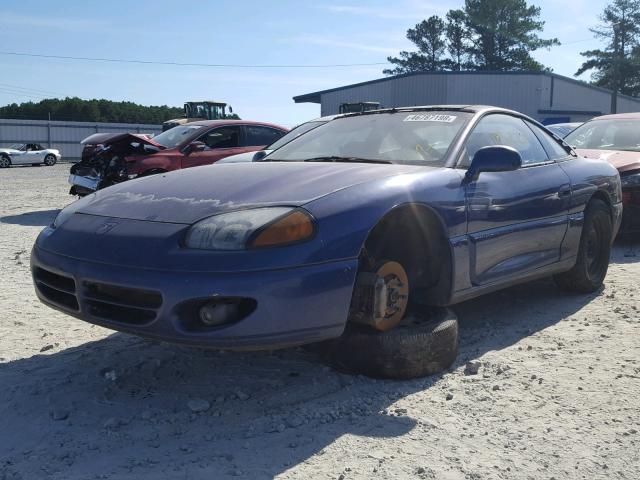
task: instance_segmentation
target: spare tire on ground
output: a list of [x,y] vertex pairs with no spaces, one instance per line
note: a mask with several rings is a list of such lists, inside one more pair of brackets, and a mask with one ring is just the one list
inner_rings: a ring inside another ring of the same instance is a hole
[[408,314],[399,325],[389,331],[381,332],[361,324],[349,323],[342,336],[322,343],[315,348],[331,365],[340,370],[356,374],[361,374],[377,378],[406,379],[420,377],[437,373],[451,366],[457,357],[458,349],[458,324],[456,316],[449,308],[427,308],[419,313]]

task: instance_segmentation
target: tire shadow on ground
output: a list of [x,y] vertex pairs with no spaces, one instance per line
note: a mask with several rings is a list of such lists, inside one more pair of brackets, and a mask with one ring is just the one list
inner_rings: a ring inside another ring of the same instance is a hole
[[28,212],[16,215],[9,215],[0,217],[0,223],[28,226],[41,226],[43,227],[51,224],[60,210],[58,209],[52,209],[50,210],[44,210]]
[[[0,445],[0,478],[90,478],[98,473],[106,478],[155,479],[170,474],[192,479],[237,477],[250,478],[271,478],[317,455],[343,435],[383,438],[402,436],[426,421],[413,419],[393,403],[435,386],[443,377],[461,374],[463,364],[489,351],[504,349],[570,316],[599,294],[575,297],[561,293],[549,280],[513,287],[454,307],[460,319],[460,355],[451,369],[439,375],[410,381],[383,381],[338,373],[321,363],[315,355],[298,348],[269,353],[228,353],[163,344],[117,333],[103,339],[53,353],[0,364],[0,430],[4,438]],[[444,392],[438,387],[431,396],[435,405],[445,406]],[[374,467],[378,460],[370,451],[361,453]],[[424,444],[426,456],[433,446]]]

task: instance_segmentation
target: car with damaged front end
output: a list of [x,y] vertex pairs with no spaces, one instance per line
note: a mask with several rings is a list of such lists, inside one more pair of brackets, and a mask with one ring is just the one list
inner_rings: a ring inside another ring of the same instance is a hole
[[608,163],[579,157],[534,121],[513,111],[483,106],[439,106],[392,109],[346,115],[318,127],[291,141],[262,161],[201,167],[129,181],[92,194],[66,207],[38,237],[30,260],[36,292],[42,302],[77,318],[121,331],[163,340],[226,349],[268,349],[319,342],[317,350],[337,367],[374,376],[407,378],[433,373],[453,363],[458,345],[457,321],[449,305],[522,282],[552,274],[559,285],[571,291],[590,292],[599,288],[606,276],[611,242],[619,226],[621,210],[620,178]]
[[88,137],[81,142],[84,146],[81,161],[71,167],[69,179],[71,186],[69,194],[83,196],[103,188],[132,179],[192,167],[211,164],[229,156],[259,150],[283,136],[289,130],[276,125],[258,122],[229,120],[194,122],[172,128],[152,138],[147,135],[127,133],[117,133],[113,134],[97,133]]

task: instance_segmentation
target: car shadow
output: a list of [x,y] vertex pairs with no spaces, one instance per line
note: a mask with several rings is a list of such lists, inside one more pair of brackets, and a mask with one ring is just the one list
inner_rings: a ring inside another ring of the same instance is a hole
[[612,250],[611,263],[620,264],[624,264],[640,262],[640,234],[630,235],[631,234],[626,234],[617,238]]
[[[345,434],[367,437],[394,438],[418,428],[429,428],[429,419],[414,419],[394,403],[433,386],[448,376],[460,376],[465,362],[519,343],[534,333],[569,318],[599,294],[568,296],[559,292],[551,281],[541,281],[512,288],[455,306],[460,319],[460,353],[455,365],[440,375],[408,381],[386,381],[342,374],[324,365],[315,355],[302,349],[249,353],[232,353],[176,346],[117,333],[72,348],[0,364],[0,430],[6,441],[9,432],[16,432],[9,441],[0,442],[0,478],[56,477],[69,479],[95,477],[161,478],[171,472],[175,477],[195,479],[236,477],[251,478],[271,478],[324,452],[325,448]],[[438,388],[432,396],[445,407],[445,391]],[[375,452],[361,453],[374,468],[378,461]],[[423,445],[427,456],[433,445]],[[343,470],[336,466],[335,479]]]
[[28,212],[16,215],[8,215],[0,217],[0,223],[13,224],[27,226],[46,226],[51,224],[60,210],[58,209],[52,209],[50,210],[44,210]]

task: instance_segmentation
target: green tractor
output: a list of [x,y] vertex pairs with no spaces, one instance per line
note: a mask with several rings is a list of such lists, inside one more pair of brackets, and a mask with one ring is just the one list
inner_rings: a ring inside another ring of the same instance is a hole
[[239,117],[234,113],[230,105],[227,112],[227,104],[223,102],[211,101],[190,101],[184,103],[184,116],[180,118],[168,120],[162,123],[162,130],[165,131],[176,126],[203,120],[238,119]]

